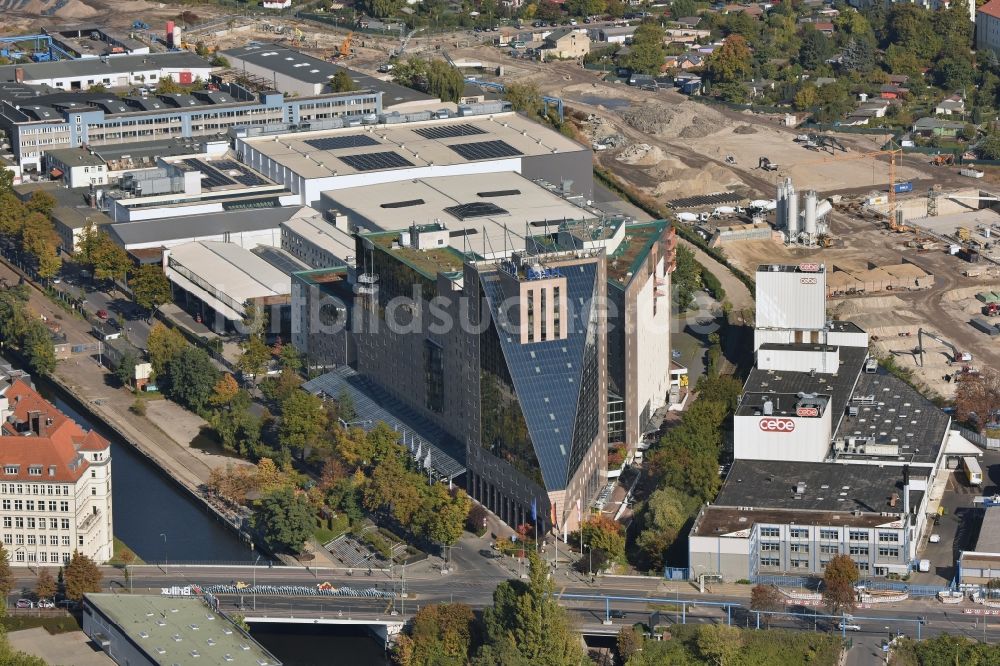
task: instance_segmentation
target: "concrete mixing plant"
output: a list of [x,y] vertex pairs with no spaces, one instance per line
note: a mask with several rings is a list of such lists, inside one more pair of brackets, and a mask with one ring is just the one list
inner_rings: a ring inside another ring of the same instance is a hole
[[785,230],[786,240],[789,244],[816,245],[820,237],[828,232],[826,217],[832,211],[832,206],[828,200],[819,201],[816,191],[807,191],[802,200],[802,210],[800,211],[800,199],[790,178],[786,178],[783,182],[779,182],[777,189],[777,226]]

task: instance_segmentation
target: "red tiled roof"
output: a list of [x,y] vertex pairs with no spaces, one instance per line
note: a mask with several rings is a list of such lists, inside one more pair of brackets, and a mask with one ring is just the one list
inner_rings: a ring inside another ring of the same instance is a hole
[[990,1],[977,9],[977,13],[982,13],[995,18],[1000,18],[1000,0],[990,0]]
[[[99,451],[107,449],[110,445],[108,441],[95,432],[86,432],[74,421],[58,410],[26,383],[18,379],[7,391],[8,408],[12,413],[13,420],[22,426],[4,420],[0,432],[0,465],[18,465],[18,474],[6,474],[5,470],[0,469],[0,479],[34,482],[63,483],[73,483],[80,478],[89,464],[77,451]],[[29,475],[29,467],[41,466],[41,475]]]

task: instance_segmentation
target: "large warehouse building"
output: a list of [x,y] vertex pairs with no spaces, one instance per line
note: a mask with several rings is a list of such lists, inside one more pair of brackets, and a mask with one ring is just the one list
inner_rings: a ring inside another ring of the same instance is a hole
[[322,193],[331,191],[440,176],[517,172],[532,180],[565,181],[575,194],[592,197],[593,183],[590,149],[554,131],[511,111],[480,113],[497,105],[476,107],[460,107],[459,112],[469,114],[458,117],[432,119],[429,112],[380,116],[372,119],[371,125],[321,131],[304,131],[240,136],[235,139],[235,150],[246,163],[272,180],[283,184],[301,197],[301,203],[322,209]]
[[768,574],[822,575],[824,565],[836,554],[851,555],[863,576],[903,575],[912,568],[930,504],[939,498],[948,477],[945,466],[947,457],[968,454],[968,442],[950,430],[950,417],[905,383],[883,370],[868,354],[868,334],[850,323],[825,320],[826,270],[820,263],[794,266],[761,266],[757,272],[756,364],[749,376],[734,417],[734,463],[715,502],[702,508],[689,535],[689,563],[693,575],[719,576],[728,581]]

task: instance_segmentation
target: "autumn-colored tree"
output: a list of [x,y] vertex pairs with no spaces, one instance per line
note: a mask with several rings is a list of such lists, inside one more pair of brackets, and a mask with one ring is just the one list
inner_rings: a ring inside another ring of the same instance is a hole
[[859,572],[856,564],[849,555],[842,554],[835,556],[827,565],[824,573],[822,597],[831,613],[836,614],[854,608],[857,599],[854,585],[859,577]]
[[169,363],[180,355],[189,344],[181,333],[158,322],[153,327],[148,335],[147,346],[153,371],[156,376],[163,375]]
[[471,608],[464,604],[452,603],[423,605],[414,617],[406,634],[400,637],[401,644],[397,644],[394,650],[394,660],[401,666],[421,666],[433,664],[465,664],[470,662],[471,651],[474,647],[475,616]]
[[[750,608],[755,611],[776,612],[784,609],[784,598],[780,591],[775,586],[769,585],[757,584],[751,591],[751,597]],[[764,620],[769,627],[771,615],[765,615]]]
[[230,405],[241,389],[231,373],[225,373],[216,384],[212,394],[209,398],[209,403],[213,406],[219,408],[224,408]]
[[707,67],[713,81],[718,83],[741,82],[749,78],[752,71],[752,52],[744,37],[738,34],[731,34],[725,40],[722,46],[713,53],[708,60]]
[[35,590],[36,594],[39,599],[52,599],[55,595],[57,588],[56,580],[48,569],[43,568],[39,570],[37,577]]
[[86,593],[99,592],[101,588],[102,574],[93,559],[74,550],[71,560],[64,568],[64,580],[66,597],[74,601],[80,601]]
[[997,369],[985,366],[978,376],[963,377],[956,390],[956,412],[959,419],[980,431],[989,423],[994,420],[1000,408],[1000,373]]

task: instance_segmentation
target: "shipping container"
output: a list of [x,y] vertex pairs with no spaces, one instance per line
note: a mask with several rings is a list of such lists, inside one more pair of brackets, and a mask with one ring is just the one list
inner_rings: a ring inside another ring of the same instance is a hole
[[988,322],[980,318],[973,318],[970,323],[979,330],[992,336],[1000,335],[1000,332],[995,325]]
[[979,262],[980,258],[980,254],[976,250],[972,250],[967,248],[963,248],[958,252],[958,257],[970,263],[975,263]]
[[973,178],[983,178],[985,172],[970,168],[964,168],[959,170],[960,175]]
[[904,182],[895,184],[894,189],[895,193],[900,193],[911,192],[913,189],[913,183],[908,181]]

